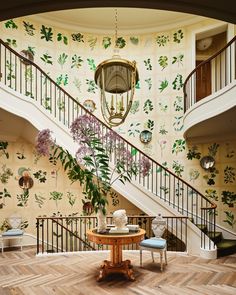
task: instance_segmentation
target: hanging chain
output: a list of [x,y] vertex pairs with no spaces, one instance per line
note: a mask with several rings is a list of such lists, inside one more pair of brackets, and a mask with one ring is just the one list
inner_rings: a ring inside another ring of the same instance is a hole
[[117,26],[118,20],[118,13],[116,8],[115,11],[115,47],[117,47],[117,38],[118,40],[117,32],[118,28],[117,30],[118,24]]

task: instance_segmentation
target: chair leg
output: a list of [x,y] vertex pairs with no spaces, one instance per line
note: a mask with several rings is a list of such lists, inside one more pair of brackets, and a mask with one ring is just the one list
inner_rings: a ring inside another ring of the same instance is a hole
[[142,267],[142,249],[140,249],[140,267]]
[[154,261],[154,255],[153,251],[151,251],[152,261],[153,263]]
[[166,248],[164,252],[165,258],[165,263],[167,266],[167,253]]
[[160,252],[160,261],[161,269],[161,273],[163,270],[163,252]]

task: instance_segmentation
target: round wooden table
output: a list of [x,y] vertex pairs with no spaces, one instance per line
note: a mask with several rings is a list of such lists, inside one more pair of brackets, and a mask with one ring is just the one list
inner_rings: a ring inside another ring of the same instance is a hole
[[122,245],[139,243],[143,238],[144,240],[145,230],[141,229],[134,233],[131,232],[126,234],[100,234],[96,232],[96,229],[92,229],[87,231],[88,240],[97,244],[104,245],[111,245],[110,256],[110,261],[105,260],[101,266],[100,272],[97,281],[101,280],[110,273],[122,273],[126,274],[131,281],[135,280],[133,273],[132,265],[130,260],[122,260]]

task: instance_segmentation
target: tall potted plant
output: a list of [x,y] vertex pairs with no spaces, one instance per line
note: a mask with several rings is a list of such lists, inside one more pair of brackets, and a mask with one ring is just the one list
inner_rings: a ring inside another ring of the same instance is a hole
[[[90,200],[98,217],[98,230],[101,231],[104,229],[105,225],[103,221],[106,214],[106,206],[108,202],[107,197],[111,189],[113,183],[118,180],[124,183],[131,180],[133,175],[141,172],[144,176],[148,174],[151,166],[148,158],[144,157],[139,162],[135,162],[130,152],[120,140],[118,135],[114,131],[110,130],[104,135],[102,133],[102,127],[99,121],[94,117],[88,114],[85,114],[78,117],[71,125],[70,130],[74,140],[78,145],[78,149],[74,158],[67,151],[60,147],[55,145],[51,136],[51,132],[47,129],[39,132],[36,141],[36,149],[40,155],[49,155],[51,161],[55,161],[60,160],[66,171],[67,169],[69,179],[73,181],[79,181],[83,188],[83,192],[88,200]],[[116,148],[116,158],[115,162],[112,166],[109,160],[109,155]]]

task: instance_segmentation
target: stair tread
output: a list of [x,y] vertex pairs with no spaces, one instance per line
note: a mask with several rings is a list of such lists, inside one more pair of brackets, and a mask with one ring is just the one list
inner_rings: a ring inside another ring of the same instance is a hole
[[224,249],[232,248],[235,247],[236,249],[236,240],[226,239],[222,239],[221,241],[217,243],[217,248]]

